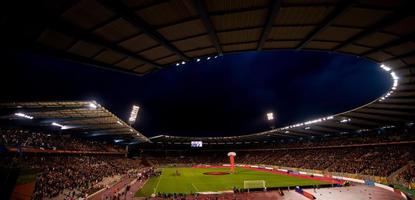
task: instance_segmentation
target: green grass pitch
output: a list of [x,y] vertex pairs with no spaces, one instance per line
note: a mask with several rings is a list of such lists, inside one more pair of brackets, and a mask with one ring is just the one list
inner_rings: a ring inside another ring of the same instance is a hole
[[[205,172],[228,172],[228,169],[224,168],[162,168],[162,176],[150,178],[146,183],[134,196],[147,197],[154,193],[183,193],[188,194],[198,192],[215,192],[219,191],[232,190],[233,187],[240,188],[244,188],[244,181],[249,180],[266,180],[266,187],[280,187],[295,186],[318,185],[328,184],[327,183],[309,179],[304,179],[290,176],[273,174],[264,172],[241,168],[236,168],[236,174],[220,175],[204,175]],[[177,169],[180,173],[179,177],[175,175]]]

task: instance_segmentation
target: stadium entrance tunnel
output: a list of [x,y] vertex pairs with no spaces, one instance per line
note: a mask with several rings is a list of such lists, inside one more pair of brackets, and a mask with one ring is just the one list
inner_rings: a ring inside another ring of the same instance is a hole
[[219,172],[208,172],[202,173],[205,175],[227,175],[231,173],[227,172],[221,172],[217,171]]

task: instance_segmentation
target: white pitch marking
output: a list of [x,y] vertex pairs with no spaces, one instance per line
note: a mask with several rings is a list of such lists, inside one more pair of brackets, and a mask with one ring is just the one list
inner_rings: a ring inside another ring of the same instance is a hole
[[160,176],[155,189],[154,193],[156,193],[161,179],[161,176]]
[[193,187],[196,191],[197,192],[200,190],[192,183],[191,183]]

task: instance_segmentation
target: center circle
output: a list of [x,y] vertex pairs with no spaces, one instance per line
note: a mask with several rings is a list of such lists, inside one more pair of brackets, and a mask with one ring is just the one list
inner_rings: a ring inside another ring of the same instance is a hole
[[227,175],[231,173],[228,172],[206,172],[202,174],[206,175]]

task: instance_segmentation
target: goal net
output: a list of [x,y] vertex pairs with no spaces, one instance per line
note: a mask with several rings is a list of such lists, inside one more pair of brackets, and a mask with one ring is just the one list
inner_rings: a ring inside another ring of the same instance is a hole
[[262,188],[266,190],[266,182],[263,180],[247,180],[245,181],[244,182],[244,189],[248,189],[246,190],[253,189],[257,189]]

